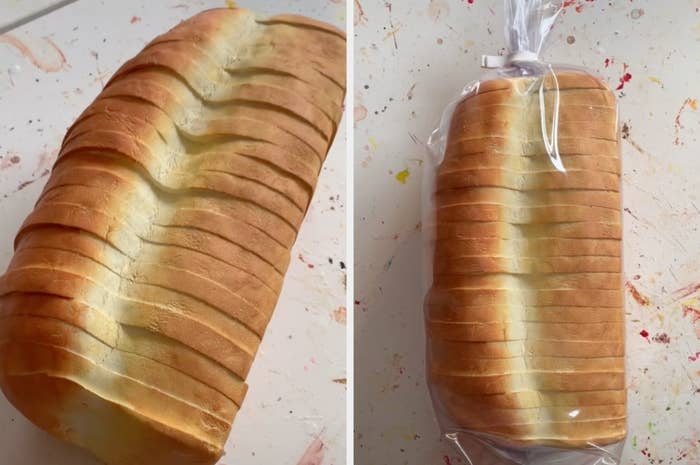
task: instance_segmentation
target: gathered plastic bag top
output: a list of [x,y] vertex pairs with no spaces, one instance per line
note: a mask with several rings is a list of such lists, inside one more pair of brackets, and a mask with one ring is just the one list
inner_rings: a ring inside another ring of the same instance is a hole
[[492,68],[483,79],[470,84],[444,111],[440,125],[430,138],[434,172],[426,171],[424,196],[426,359],[429,386],[439,425],[473,465],[617,465],[626,432],[626,395],[624,365],[624,319],[622,275],[622,241],[618,112],[615,95],[603,81],[582,68],[547,64],[539,59],[543,43],[562,7],[561,1],[505,1],[506,37],[510,48],[507,55],[483,58],[483,67]]
[[[520,106],[527,106],[530,112],[537,112],[545,150],[553,166],[559,171],[565,171],[558,148],[558,131],[561,91],[584,90],[590,88],[609,89],[605,83],[582,68],[571,66],[554,66],[539,59],[546,38],[562,8],[562,1],[528,0],[504,0],[506,17],[505,26],[505,35],[509,46],[505,55],[499,56],[483,55],[481,66],[490,70],[482,79],[468,84],[459,97],[446,107],[440,124],[427,142],[439,165],[444,156],[451,121],[455,107],[469,98],[479,94],[496,90],[509,90],[520,99]],[[615,98],[611,93],[605,104],[616,108]],[[502,102],[513,103],[504,98]]]

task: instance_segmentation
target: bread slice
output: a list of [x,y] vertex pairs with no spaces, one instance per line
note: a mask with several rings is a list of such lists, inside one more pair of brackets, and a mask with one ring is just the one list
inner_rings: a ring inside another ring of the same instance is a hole
[[[497,79],[479,84],[478,89],[457,104],[450,123],[446,151],[435,180],[435,221],[432,287],[425,301],[427,337],[427,365],[433,400],[440,416],[451,427],[490,435],[510,445],[570,447],[601,446],[620,440],[625,434],[624,321],[622,279],[620,168],[616,103],[614,95],[601,80],[582,72],[560,71],[554,76]],[[560,156],[566,172],[557,171],[551,159]]]
[[15,255],[0,282],[0,386],[10,401],[30,420],[53,435],[86,448],[107,465],[172,464],[214,465],[222,455],[225,441],[246,394],[246,378],[281,291],[292,248],[342,116],[345,93],[345,35],[339,30],[311,19],[294,16],[261,18],[244,9],[207,10],[155,39],[117,71],[100,94],[67,131],[55,167],[35,207],[15,237]]

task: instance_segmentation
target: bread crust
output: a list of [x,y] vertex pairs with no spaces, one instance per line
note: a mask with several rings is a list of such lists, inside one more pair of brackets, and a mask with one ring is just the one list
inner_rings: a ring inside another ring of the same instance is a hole
[[108,465],[172,464],[211,465],[217,462],[247,390],[246,378],[281,291],[292,248],[342,116],[345,93],[345,36],[341,31],[320,22],[297,16],[257,17],[246,9],[217,9],[203,12],[153,40],[144,50],[117,70],[102,92],[68,129],[52,173],[37,203],[15,237],[15,254],[6,273],[0,279],[0,386],[10,401],[35,424],[60,438],[86,448]]
[[[425,300],[428,375],[435,406],[449,430],[466,430],[494,436],[496,440],[523,446],[585,447],[590,444],[605,445],[624,438],[626,409],[624,373],[624,312],[622,282],[621,211],[617,105],[613,94],[600,79],[581,72],[556,70],[556,76],[507,78],[485,81],[456,105],[449,127],[446,151],[436,174],[434,197],[434,242],[432,287]],[[554,139],[566,172],[557,171],[551,158]]]

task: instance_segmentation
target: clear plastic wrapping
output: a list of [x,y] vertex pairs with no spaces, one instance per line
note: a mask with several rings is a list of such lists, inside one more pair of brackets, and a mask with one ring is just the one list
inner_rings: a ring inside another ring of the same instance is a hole
[[562,7],[562,1],[528,0],[505,0],[507,56],[485,56],[481,64],[490,70],[478,81],[470,83],[445,109],[441,122],[429,140],[430,159],[424,177],[423,214],[427,378],[437,419],[443,433],[472,465],[618,465],[626,433],[626,400],[624,352],[624,309],[618,108],[614,94],[603,81],[581,68],[548,64],[539,59],[544,41]]

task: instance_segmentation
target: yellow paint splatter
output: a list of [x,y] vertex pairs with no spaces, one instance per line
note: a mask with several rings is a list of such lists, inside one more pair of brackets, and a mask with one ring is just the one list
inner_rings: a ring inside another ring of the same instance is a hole
[[675,173],[674,172],[679,174],[683,172],[682,171],[681,168],[676,165],[672,163],[669,163],[667,167],[667,171],[673,173]]
[[225,5],[230,9],[234,9],[238,8],[237,3],[236,1],[230,0],[225,0]]
[[369,136],[368,135],[368,140],[370,144],[372,150],[374,150],[376,149],[378,144],[377,143],[373,137]]
[[385,40],[392,38],[395,40],[396,40],[396,33],[401,29],[402,25],[400,23],[399,25],[395,27],[386,33],[384,39]]
[[688,103],[690,108],[695,111],[697,110],[698,106],[697,99],[690,99]]
[[654,76],[649,76],[648,78],[651,82],[656,84],[658,85],[662,85],[662,81],[658,78]]
[[407,179],[410,175],[410,171],[408,169],[404,169],[396,174],[395,178],[398,182],[402,184],[406,184],[407,180]]

